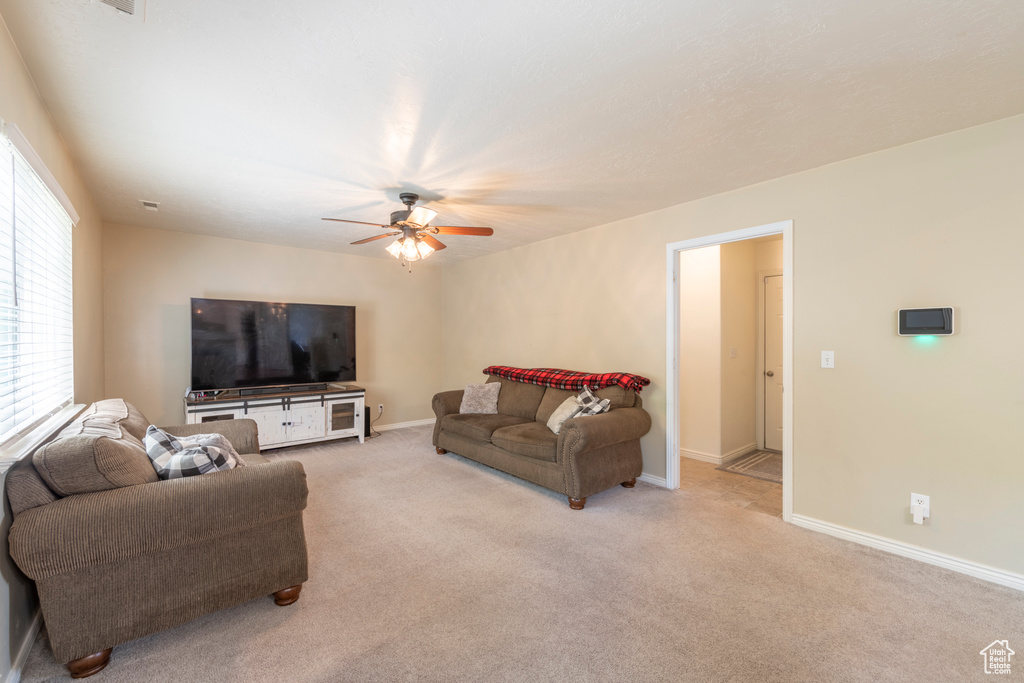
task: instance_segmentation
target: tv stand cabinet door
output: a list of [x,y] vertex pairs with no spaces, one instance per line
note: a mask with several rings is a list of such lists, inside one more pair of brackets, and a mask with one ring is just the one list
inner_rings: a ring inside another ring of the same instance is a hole
[[288,412],[288,440],[293,441],[300,441],[325,437],[325,428],[324,407],[317,403],[309,405],[293,405]]
[[365,400],[361,397],[328,400],[326,407],[326,425],[327,435],[331,437],[346,437],[359,436],[362,443],[363,438],[363,424],[362,419]]
[[258,430],[258,438],[261,447],[280,445],[289,441],[288,418],[287,412],[278,406],[248,408],[248,414],[244,416],[257,422]]

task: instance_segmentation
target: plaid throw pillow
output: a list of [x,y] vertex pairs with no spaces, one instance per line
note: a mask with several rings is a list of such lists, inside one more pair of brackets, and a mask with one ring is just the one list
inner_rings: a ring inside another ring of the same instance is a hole
[[161,430],[151,424],[147,430],[144,441],[147,453],[160,479],[173,479],[230,469],[245,464],[225,436],[218,434],[202,434],[180,439]]
[[585,385],[577,397],[581,409],[574,417],[594,415],[606,412],[610,409],[610,399],[599,399],[589,387]]

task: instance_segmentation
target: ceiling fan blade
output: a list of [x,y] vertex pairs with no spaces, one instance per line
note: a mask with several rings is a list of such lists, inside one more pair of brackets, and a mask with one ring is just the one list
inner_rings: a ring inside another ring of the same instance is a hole
[[431,230],[436,230],[437,234],[460,235],[466,235],[489,236],[493,235],[493,229],[488,227],[472,227],[450,226],[431,226]]
[[331,221],[353,223],[353,224],[368,225],[380,227],[386,229],[390,228],[392,226],[384,224],[367,222],[357,221],[345,219],[329,218],[322,218],[322,220]]
[[420,206],[413,209],[404,222],[421,227],[425,227],[437,214],[436,212],[425,207]]
[[392,232],[367,238],[350,243],[350,244],[355,245],[361,244],[373,241],[390,237],[396,235],[403,234],[399,231],[395,232]]
[[422,241],[427,243],[430,246],[436,251],[447,248],[445,247],[447,246],[431,236],[427,234],[421,234],[420,237]]

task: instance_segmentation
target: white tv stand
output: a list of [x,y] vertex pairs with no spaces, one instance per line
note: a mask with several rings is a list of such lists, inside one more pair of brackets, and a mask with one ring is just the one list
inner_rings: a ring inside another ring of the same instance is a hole
[[266,393],[247,393],[251,390],[231,390],[216,392],[187,392],[185,398],[186,423],[195,424],[230,419],[248,418],[257,421],[260,448],[267,449],[348,437],[357,437],[360,443],[364,442],[364,409],[365,389],[353,385],[327,384],[313,389],[299,388],[293,390],[275,388]]

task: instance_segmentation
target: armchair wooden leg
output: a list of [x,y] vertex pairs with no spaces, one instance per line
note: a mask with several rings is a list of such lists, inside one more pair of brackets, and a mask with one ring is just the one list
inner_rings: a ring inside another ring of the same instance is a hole
[[275,603],[280,606],[285,606],[290,605],[298,600],[302,588],[302,584],[298,584],[275,592],[273,595]]
[[112,652],[112,648],[108,648],[104,650],[70,661],[65,665],[71,674],[72,678],[78,679],[87,677],[99,672],[108,664]]
[[631,480],[625,481],[621,483],[621,486],[627,488],[631,488],[635,487],[636,482],[636,478],[632,478]]
[[570,509],[575,510],[583,510],[586,501],[586,497],[581,498],[577,498],[570,496],[568,497],[569,505]]
[[436,447],[436,452],[439,454],[446,454],[448,451],[446,449],[438,447]]

